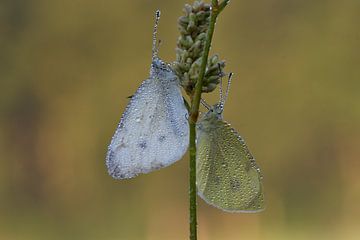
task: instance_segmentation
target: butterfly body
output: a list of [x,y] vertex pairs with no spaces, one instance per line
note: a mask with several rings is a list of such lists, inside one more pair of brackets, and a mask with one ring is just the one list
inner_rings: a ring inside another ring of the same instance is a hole
[[255,160],[249,151],[244,141],[241,137],[229,124],[222,120],[222,104],[216,104],[201,118],[197,125],[197,187],[199,196],[208,203],[225,211],[236,212],[254,212],[262,210],[264,207],[262,183],[261,182],[262,177],[259,169],[255,162]]

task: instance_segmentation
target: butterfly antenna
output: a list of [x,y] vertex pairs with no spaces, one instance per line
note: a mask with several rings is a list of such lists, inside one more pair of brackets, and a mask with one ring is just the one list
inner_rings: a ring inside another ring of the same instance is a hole
[[157,10],[155,14],[155,23],[153,32],[153,36],[152,53],[152,59],[155,60],[153,59],[157,58],[159,46],[160,44],[160,40],[158,44],[157,43],[157,30],[159,22],[161,12],[159,11],[161,10]]
[[229,93],[231,83],[233,74],[232,72],[230,73],[229,74],[228,81],[226,90],[225,97],[223,101],[223,103],[224,105],[226,100],[227,100]]
[[222,84],[223,86],[222,81],[223,74],[222,73],[220,64],[218,64],[219,74],[220,81],[219,82],[219,88],[220,100],[220,104],[222,105],[224,104],[222,104],[224,99],[223,98],[223,91]]
[[202,101],[200,101],[202,105],[206,108],[208,109],[206,110],[210,110],[211,106],[203,99],[200,100]]

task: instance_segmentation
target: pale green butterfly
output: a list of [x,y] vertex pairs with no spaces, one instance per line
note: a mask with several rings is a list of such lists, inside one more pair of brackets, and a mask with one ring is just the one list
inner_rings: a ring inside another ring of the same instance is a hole
[[197,125],[197,153],[196,157],[197,165],[197,187],[198,195],[209,204],[225,211],[234,212],[257,212],[264,209],[264,199],[262,181],[262,176],[254,158],[249,151],[243,139],[229,124],[224,121],[222,116],[224,105],[228,95],[232,74],[230,74],[226,93],[224,99],[220,82],[220,102],[211,107],[202,99],[202,103],[209,111],[200,119]]

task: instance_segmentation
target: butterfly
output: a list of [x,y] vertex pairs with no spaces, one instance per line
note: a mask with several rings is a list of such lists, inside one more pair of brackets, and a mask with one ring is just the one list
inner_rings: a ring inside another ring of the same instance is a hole
[[197,124],[197,152],[196,156],[197,174],[197,187],[198,195],[209,204],[226,211],[233,212],[256,212],[264,209],[264,198],[262,182],[262,176],[253,156],[251,154],[242,137],[227,123],[223,119],[223,115],[224,105],[228,95],[232,74],[230,74],[225,97],[224,99],[220,82],[220,102],[211,107],[202,99],[202,104],[208,109],[207,113],[203,115]]
[[187,117],[188,113],[180,89],[179,80],[169,65],[161,60],[158,56],[158,49],[156,45],[156,36],[158,23],[160,16],[159,9],[156,13],[155,25],[153,33],[153,50],[150,77],[143,82],[131,98],[122,116],[119,124],[108,148],[106,159],[106,163],[109,174],[116,179],[122,179],[131,178],[141,174],[150,172],[167,166],[182,158],[188,148],[189,136],[189,127]]

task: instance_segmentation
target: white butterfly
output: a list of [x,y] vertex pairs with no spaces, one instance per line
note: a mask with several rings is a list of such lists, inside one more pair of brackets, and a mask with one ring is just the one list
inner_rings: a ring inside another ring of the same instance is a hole
[[188,147],[189,135],[189,128],[187,118],[188,113],[180,90],[179,80],[169,65],[165,63],[157,57],[156,36],[157,26],[161,11],[157,11],[153,37],[153,56],[150,73],[150,77],[144,81],[132,97],[123,114],[117,129],[108,148],[106,163],[109,174],[116,179],[132,178],[142,173],[147,173],[167,166],[180,159],[185,153]]

